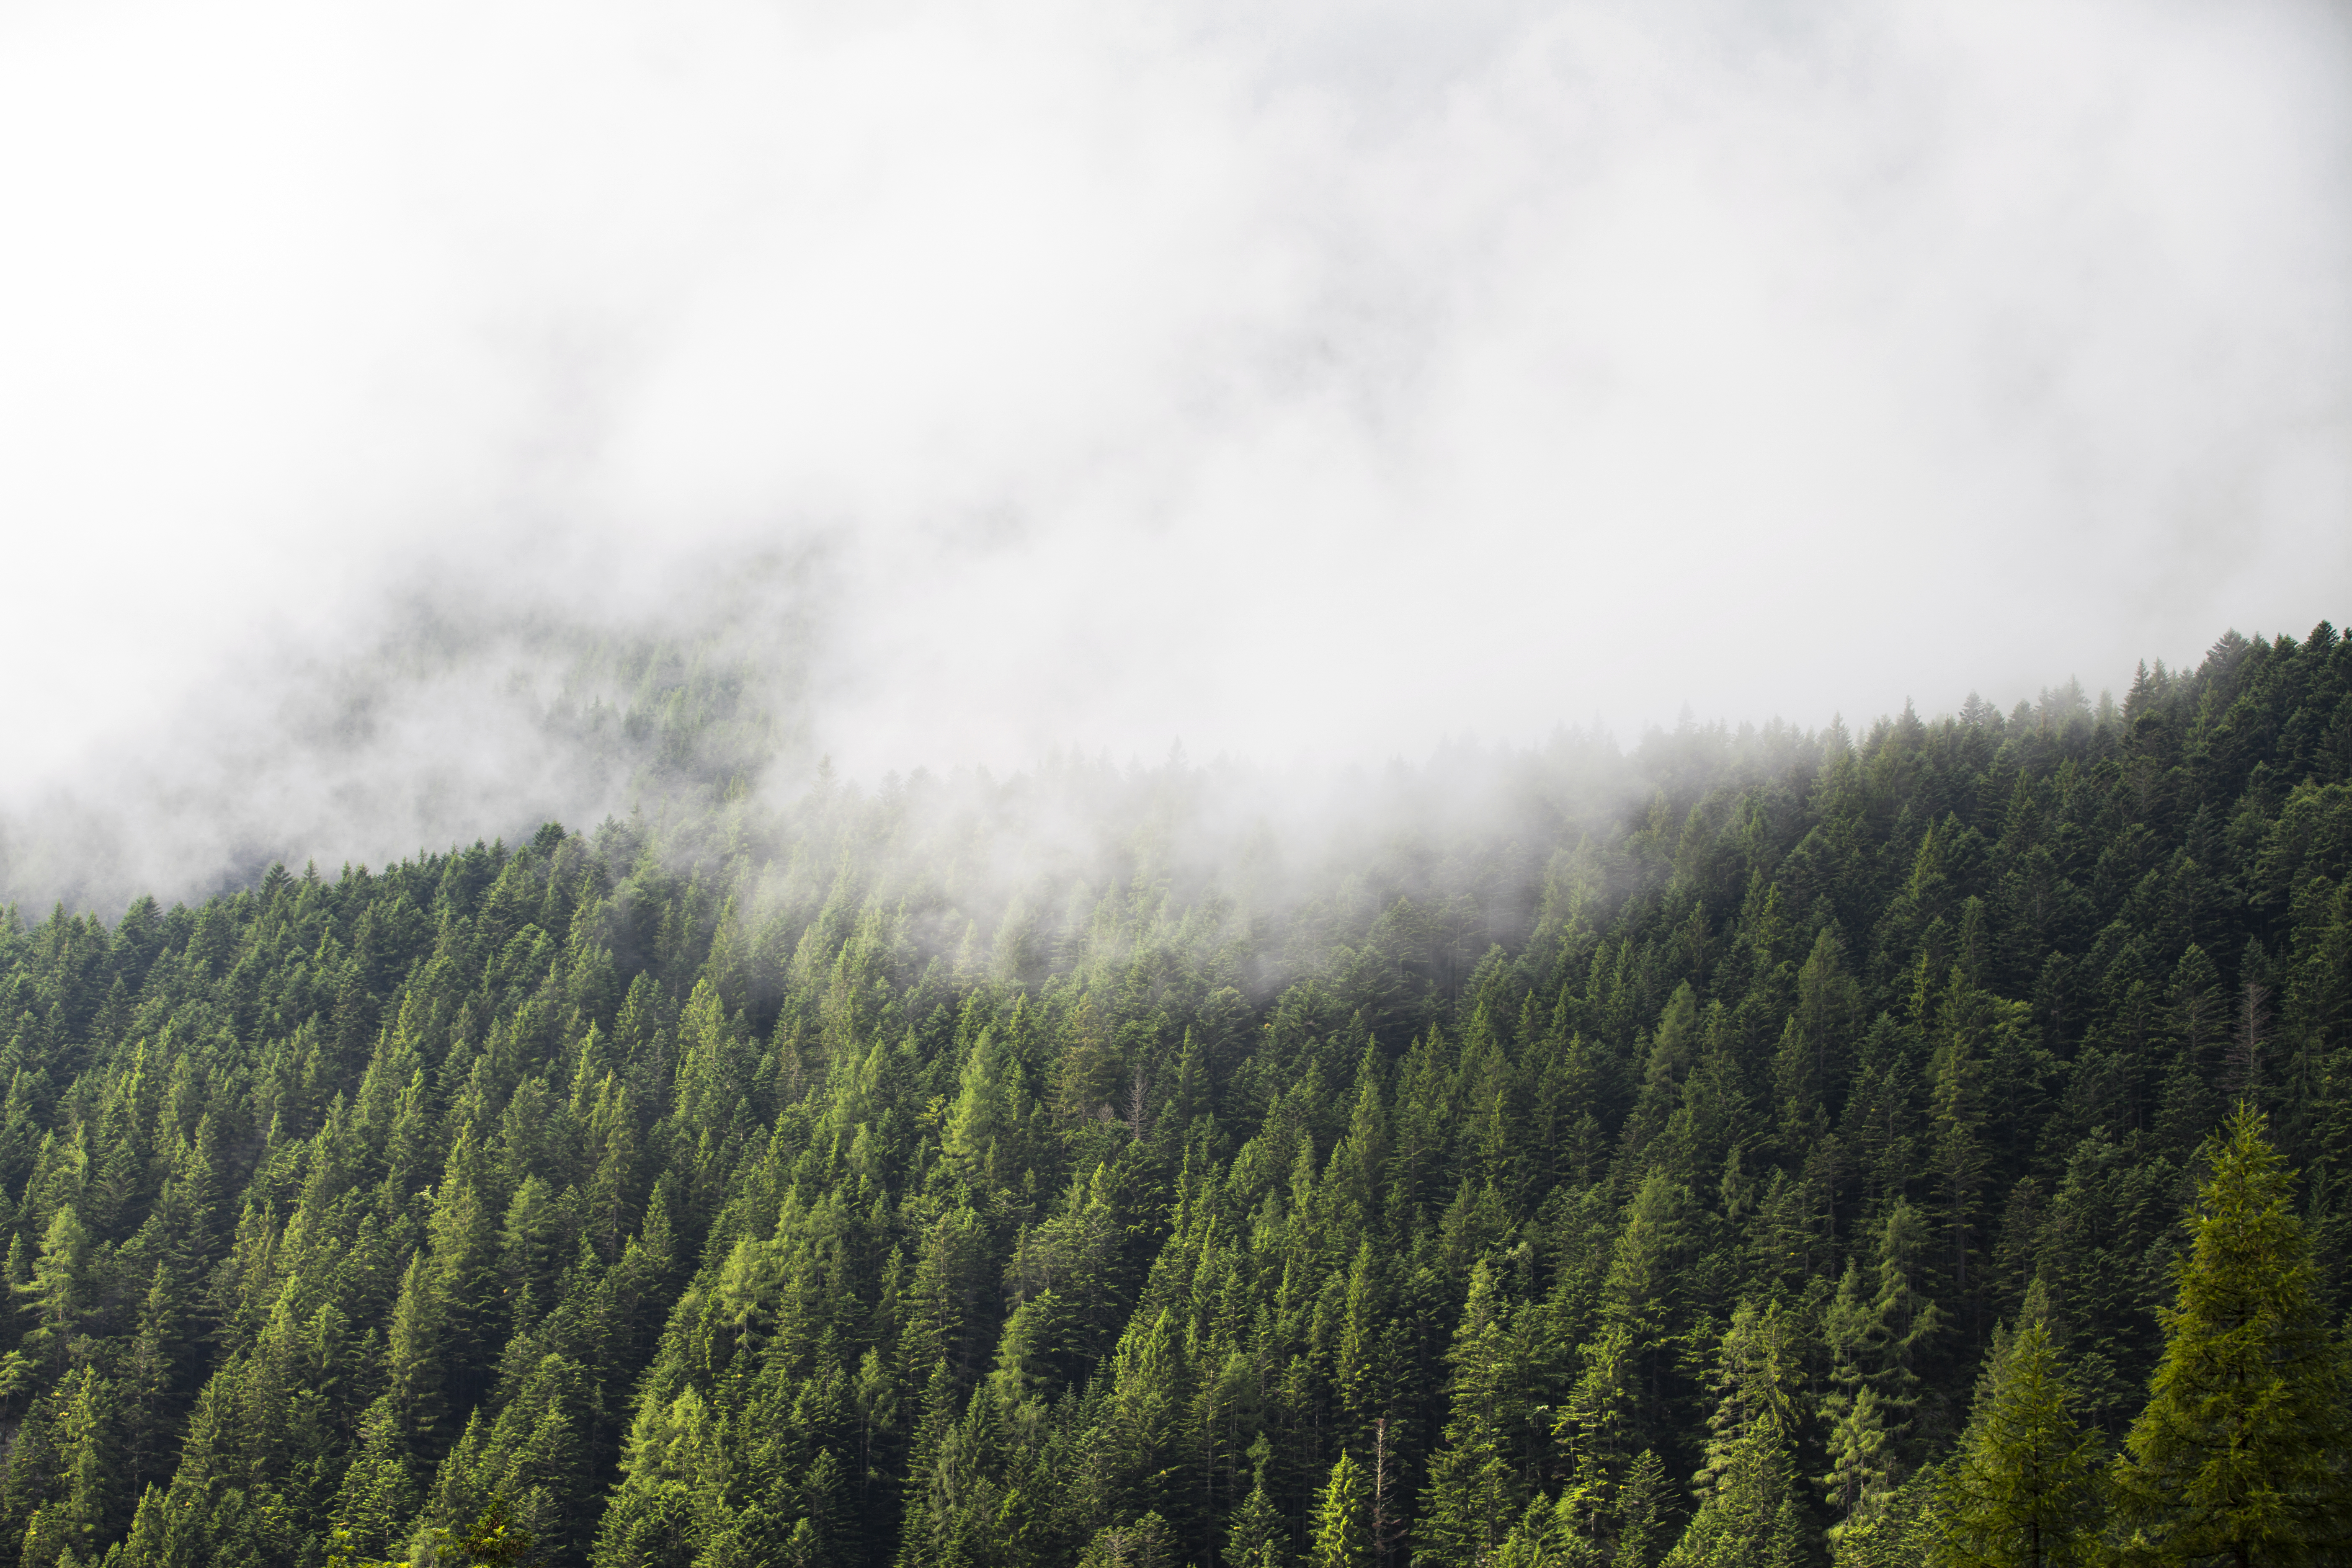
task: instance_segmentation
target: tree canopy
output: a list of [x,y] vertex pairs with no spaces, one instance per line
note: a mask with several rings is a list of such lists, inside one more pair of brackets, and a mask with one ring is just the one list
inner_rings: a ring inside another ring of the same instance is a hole
[[274,866],[197,905],[0,917],[0,1562],[79,1568],[500,1561],[573,1565],[1585,1565],[2069,1563],[2105,1552],[2176,1563],[2340,1562],[2346,1457],[2342,1349],[2352,1124],[2352,644],[2324,625],[2305,640],[2224,638],[2195,670],[2143,669],[2120,705],[2061,687],[2033,704],[1813,732],[1682,726],[1625,750],[1582,733],[1354,780],[1307,830],[1257,831],[1215,770],[1064,763],[1012,779],[914,777],[861,792],[829,777],[783,804],[720,783],[653,814],[329,873]]

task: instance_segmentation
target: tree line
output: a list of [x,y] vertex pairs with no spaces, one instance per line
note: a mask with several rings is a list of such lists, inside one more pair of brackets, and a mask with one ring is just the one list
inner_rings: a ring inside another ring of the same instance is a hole
[[[1624,752],[1589,735],[1374,778],[1362,824],[1307,848],[1216,832],[1214,770],[1066,765],[1017,778],[819,784],[780,807],[730,786],[665,813],[326,875],[278,868],[200,905],[0,921],[0,1213],[10,1310],[0,1323],[0,1552],[28,1566],[443,1563],[1359,1568],[1593,1565],[2333,1562],[2345,1553],[2342,1311],[2352,1125],[2352,644],[2325,624],[2305,640],[2223,638],[2194,670],[2141,669],[2121,704],[2062,687],[2034,703],[1815,732],[1683,725]],[[1475,810],[1432,806],[1465,775]]]

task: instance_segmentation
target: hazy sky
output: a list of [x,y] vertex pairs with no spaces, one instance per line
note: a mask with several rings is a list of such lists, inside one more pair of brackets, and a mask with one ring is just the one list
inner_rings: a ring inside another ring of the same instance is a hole
[[5,0],[0,16],[0,616],[17,656],[0,696],[7,793],[103,787],[92,759],[195,743],[209,717],[376,633],[400,596],[465,580],[477,598],[623,620],[689,619],[730,563],[768,552],[802,561],[818,619],[819,738],[847,768],[1024,763],[1055,743],[1150,755],[1416,754],[1448,731],[1534,740],[1559,721],[1825,720],[2122,680],[2139,656],[2192,660],[2225,626],[2277,633],[2352,616],[2352,37],[2342,5],[2085,0],[1521,4],[716,3]]

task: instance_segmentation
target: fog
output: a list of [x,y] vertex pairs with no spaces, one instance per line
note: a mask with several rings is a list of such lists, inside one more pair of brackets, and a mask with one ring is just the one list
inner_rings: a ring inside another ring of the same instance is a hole
[[0,698],[0,840],[14,892],[143,882],[195,891],[269,855],[377,858],[644,799],[644,757],[582,738],[665,640],[763,694],[726,738],[789,794],[822,758],[869,784],[895,770],[1029,769],[1052,754],[1233,757],[1285,776],[1426,754],[1450,736],[1535,745],[1565,721],[1635,738],[1678,717],[1816,726],[1982,693],[2002,707],[2070,676],[2119,689],[2138,658],[2190,661],[2225,628],[2297,634],[2347,613],[2352,543],[2352,29],[2340,5],[2037,4],[16,4],[0,9],[0,616],[17,657]]

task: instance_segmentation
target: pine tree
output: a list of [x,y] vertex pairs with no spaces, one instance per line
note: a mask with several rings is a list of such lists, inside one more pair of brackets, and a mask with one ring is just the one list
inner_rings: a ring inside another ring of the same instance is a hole
[[131,1502],[121,1470],[120,1417],[116,1404],[116,1389],[93,1373],[80,1374],[79,1384],[64,1423],[63,1438],[69,1463],[60,1478],[63,1505],[73,1551],[86,1558],[95,1558],[127,1525]]
[[412,1254],[404,1272],[390,1325],[387,1347],[391,1375],[389,1394],[408,1444],[420,1449],[433,1447],[448,1411],[443,1390],[441,1301],[425,1254]]
[[1833,1556],[1834,1568],[1921,1568],[1939,1547],[1942,1521],[1937,1510],[1942,1472],[1932,1466],[1914,1473],[1890,1497],[1876,1516],[1855,1522],[1837,1536]]
[[1103,1435],[1111,1466],[1131,1489],[1133,1498],[1147,1512],[1162,1506],[1174,1507],[1183,1454],[1177,1417],[1184,1406],[1187,1379],[1182,1342],[1172,1314],[1163,1312],[1148,1322],[1138,1317],[1113,1359],[1115,1380],[1109,1423]]
[[2155,1563],[2298,1563],[2352,1543],[2352,1479],[2345,1469],[2352,1447],[2343,1406],[2348,1393],[2344,1348],[2325,1321],[2301,1222],[2291,1208],[2293,1177],[2268,1140],[2267,1118],[2243,1102],[2201,1151],[2210,1172],[2189,1216],[2191,1250],[2175,1265],[2176,1304],[2160,1314],[2167,1341],[2147,1405],[2132,1427],[2115,1473],[2130,1561]]
[[125,1461],[134,1483],[168,1481],[171,1468],[168,1459],[176,1432],[176,1376],[184,1317],[184,1289],[167,1264],[158,1264],[148,1289],[123,1369],[122,1397],[126,1418]]
[[349,1552],[371,1557],[391,1550],[400,1531],[415,1512],[419,1500],[408,1449],[409,1437],[392,1396],[384,1394],[371,1405],[360,1422],[360,1447],[347,1471],[332,1512]]
[[88,1310],[95,1240],[81,1224],[73,1206],[59,1207],[46,1229],[38,1262],[32,1268],[30,1283],[17,1288],[18,1293],[27,1297],[35,1320],[26,1337],[26,1349],[55,1373],[64,1371],[69,1342]]
[[1013,1148],[1024,1122],[1024,1105],[1016,1062],[993,1026],[983,1029],[969,1052],[961,1075],[959,1092],[945,1126],[943,1143],[946,1154],[960,1176],[978,1184],[1012,1167]]
[[128,1521],[118,1517],[127,1504],[120,1475],[113,1389],[93,1371],[84,1368],[69,1373],[55,1392],[58,1406],[54,1455],[59,1468],[48,1480],[48,1500],[35,1512],[24,1530],[18,1561],[28,1568],[41,1568],[98,1557]]
[[1077,1568],[1180,1568],[1181,1553],[1171,1529],[1158,1513],[1146,1513],[1129,1525],[1105,1527],[1097,1531],[1079,1559]]
[[1715,1384],[1718,1395],[1705,1465],[1698,1476],[1699,1508],[1664,1563],[1666,1568],[1796,1568],[1805,1561],[1812,1535],[1799,1499],[1791,1449],[1790,1331],[1777,1306],[1764,1310],[1743,1301],[1719,1346]]
[[1281,1516],[1265,1491],[1262,1465],[1256,1484],[1231,1518],[1222,1557],[1227,1568],[1284,1568],[1289,1559],[1283,1538],[1286,1534]]
[[1668,1486],[1663,1463],[1654,1452],[1645,1449],[1634,1461],[1620,1489],[1613,1509],[1617,1544],[1610,1568],[1653,1568],[1662,1554],[1668,1526]]
[[1673,1550],[1664,1559],[1664,1568],[1801,1568],[1815,1532],[1808,1528],[1797,1495],[1789,1440],[1777,1418],[1769,1417],[1755,1426],[1726,1452],[1713,1477],[1710,1489]]
[[1896,1466],[1894,1440],[1903,1422],[1873,1381],[1872,1352],[1885,1337],[1874,1298],[1866,1292],[1859,1265],[1850,1260],[1823,1317],[1823,1337],[1831,1356],[1830,1387],[1820,1401],[1821,1415],[1829,1426],[1826,1445],[1832,1468],[1818,1479],[1839,1521],[1832,1534],[1874,1515],[1894,1489]]
[[1316,1505],[1314,1534],[1307,1568],[1370,1568],[1372,1554],[1368,1518],[1369,1486],[1362,1469],[1344,1449],[1332,1468]]
[[1933,1165],[1945,1238],[1945,1267],[1956,1298],[1964,1303],[1970,1290],[1970,1263],[1977,1250],[1977,1221],[1989,1160],[1987,1056],[1994,1035],[2014,1009],[1971,987],[1956,967],[1937,1012],[1937,1045],[1931,1065]]
[[[2181,1179],[2235,1089],[2275,1106],[2313,1308],[2243,1282],[2243,1334],[2181,1320],[2170,1435],[2122,1467],[2147,1482],[2112,1546],[2159,1563],[2342,1562],[2311,1499],[2331,1487],[2327,1344],[2352,1233],[2352,642],[2322,626],[2308,644],[2225,638],[2205,668],[2137,682],[2123,730],[2075,700],[1811,737],[1678,734],[1631,756],[1523,755],[1540,809],[1436,840],[1410,822],[1337,881],[1297,864],[1282,899],[1171,861],[1164,821],[1088,857],[1004,859],[1024,783],[940,838],[937,784],[761,808],[748,757],[724,804],[325,879],[282,873],[191,909],[0,921],[1,1561],[59,1568],[257,1568],[528,1554],[548,1568],[1069,1568],[1082,1553],[1286,1568],[1317,1538],[1335,1455],[1356,1467],[1331,1555],[1396,1567],[1604,1568],[1783,1558],[1871,1568],[2017,1555],[2004,1510],[2076,1463],[2063,1417],[2119,1434],[2148,1396]],[[659,734],[666,790],[747,716],[701,675],[682,689],[635,656],[589,682],[637,689],[606,738]],[[2200,1553],[2189,1532],[2235,1466],[2280,1540]],[[1547,851],[1553,816],[1572,839],[1529,941],[1466,964]],[[2037,1384],[2032,1326],[2067,1365]],[[1025,879],[1011,918],[992,866]]]
[[2096,1435],[2084,1432],[2073,1415],[2074,1394],[2040,1314],[2012,1334],[1998,1334],[1969,1426],[1945,1473],[1937,1504],[1942,1533],[1937,1562],[1950,1568],[2069,1568],[2093,1561],[2105,1500],[2105,1478]]
[[1942,1310],[1921,1289],[1929,1246],[1925,1216],[1899,1198],[1889,1213],[1878,1240],[1876,1289],[1864,1331],[1863,1357],[1869,1386],[1875,1392],[1884,1429],[1898,1436],[1918,1404],[1922,1384],[1919,1368],[1944,1331]]
[[1383,1304],[1378,1248],[1368,1237],[1359,1247],[1348,1276],[1333,1378],[1342,1408],[1349,1419],[1349,1436],[1365,1435],[1381,1414],[1380,1394],[1385,1381],[1380,1363],[1378,1338]]
[[1580,1485],[1597,1489],[1603,1477],[1618,1474],[1642,1447],[1654,1447],[1669,1437],[1682,1400],[1678,1363],[1688,1257],[1688,1192],[1658,1171],[1649,1173],[1627,1209],[1600,1293],[1599,1322],[1580,1350],[1581,1372],[1555,1424],[1555,1436],[1567,1449]]
[[1580,1529],[1580,1511],[1570,1500],[1554,1500],[1538,1496],[1530,1501],[1518,1522],[1508,1531],[1492,1553],[1483,1560],[1487,1568],[1605,1568],[1608,1560],[1599,1545]]
[[1474,1268],[1463,1317],[1449,1359],[1453,1364],[1452,1413],[1443,1446],[1433,1462],[1420,1538],[1426,1545],[1419,1557],[1432,1563],[1471,1568],[1489,1556],[1521,1510],[1521,1493],[1505,1447],[1518,1422],[1511,1386],[1512,1350],[1504,1305],[1498,1300],[1491,1270],[1483,1260]]

